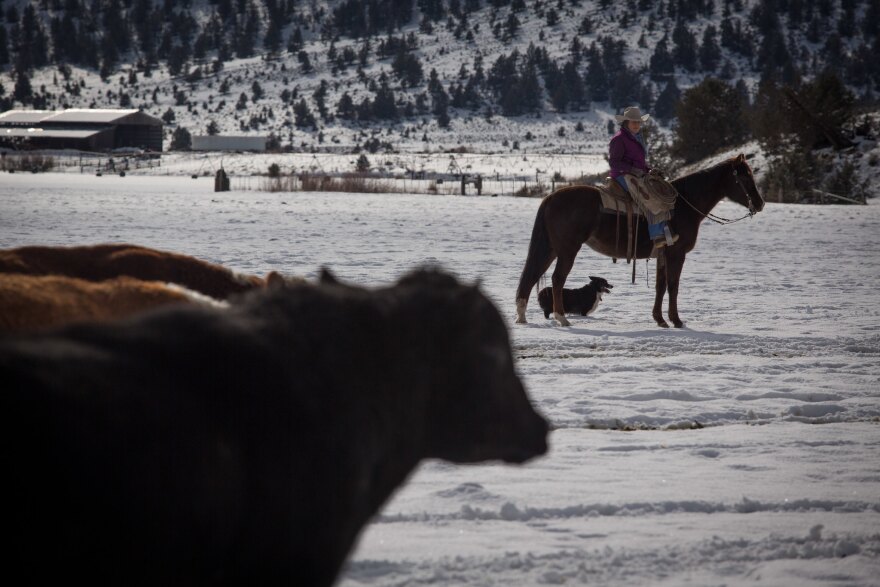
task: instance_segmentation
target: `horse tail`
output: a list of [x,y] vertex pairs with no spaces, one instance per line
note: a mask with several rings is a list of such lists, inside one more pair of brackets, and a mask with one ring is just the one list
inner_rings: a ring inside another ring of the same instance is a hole
[[545,222],[545,209],[551,197],[546,197],[539,206],[534,223],[526,260],[519,283],[516,296],[517,300],[528,300],[529,296],[534,285],[546,271],[552,259],[552,248]]

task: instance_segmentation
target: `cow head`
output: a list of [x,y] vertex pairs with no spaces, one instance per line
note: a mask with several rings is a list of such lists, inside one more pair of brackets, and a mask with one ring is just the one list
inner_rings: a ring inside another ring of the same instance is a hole
[[476,287],[462,285],[450,276],[437,271],[420,271],[404,278],[399,285],[410,290],[408,295],[431,300],[422,312],[423,336],[428,338],[427,347],[433,356],[422,362],[431,369],[424,428],[425,456],[463,463],[493,460],[520,463],[546,452],[547,421],[535,411],[515,370],[507,328],[497,309]]

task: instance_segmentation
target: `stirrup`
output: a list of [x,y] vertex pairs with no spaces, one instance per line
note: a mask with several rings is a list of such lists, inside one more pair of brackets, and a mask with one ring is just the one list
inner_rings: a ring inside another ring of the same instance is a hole
[[668,226],[664,226],[663,230],[664,232],[664,237],[659,238],[665,238],[664,245],[672,246],[679,238],[679,234],[672,234]]

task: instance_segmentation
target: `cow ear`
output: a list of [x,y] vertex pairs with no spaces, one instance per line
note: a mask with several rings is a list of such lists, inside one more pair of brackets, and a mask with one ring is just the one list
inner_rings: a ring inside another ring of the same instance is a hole
[[319,282],[323,284],[339,284],[340,282],[332,272],[326,267],[321,267],[319,274]]
[[271,271],[265,278],[266,288],[271,289],[282,289],[285,285],[285,280],[283,276],[279,273],[275,271]]

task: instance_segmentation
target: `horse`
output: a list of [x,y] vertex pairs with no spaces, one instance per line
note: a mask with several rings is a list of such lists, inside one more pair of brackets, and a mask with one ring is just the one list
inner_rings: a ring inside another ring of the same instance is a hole
[[6,274],[0,273],[0,333],[20,333],[48,329],[75,322],[116,320],[162,306],[173,304],[193,304],[225,308],[228,304],[177,285],[136,279],[124,276],[96,282],[58,275],[44,275]]
[[[545,197],[538,208],[525,263],[516,293],[516,323],[526,323],[525,312],[532,288],[556,259],[556,265],[552,275],[553,316],[563,326],[571,326],[565,316],[562,296],[563,288],[576,256],[584,243],[600,254],[616,258],[627,257],[626,240],[617,238],[615,215],[601,213],[600,192],[593,186],[570,186],[559,189]],[[661,312],[665,292],[669,293],[668,315],[675,327],[680,328],[685,325],[679,315],[677,301],[680,279],[686,255],[694,248],[702,221],[707,217],[722,223],[734,222],[713,216],[710,211],[725,197],[747,208],[749,217],[762,210],[765,203],[756,186],[754,176],[744,155],[740,154],[711,167],[676,179],[671,182],[678,192],[670,227],[681,238],[673,245],[660,249],[657,257],[656,292],[652,316],[660,327],[669,327]],[[640,222],[634,254],[636,259],[648,258],[652,255],[653,243],[649,237],[646,222]]]
[[100,281],[125,276],[143,280],[177,283],[189,289],[217,299],[225,300],[234,295],[265,287],[268,280],[256,276],[239,274],[223,266],[214,264],[186,255],[129,244],[101,244],[90,246],[55,247],[51,246],[29,246],[0,251],[0,273],[15,273],[33,275],[61,275],[91,281]]

